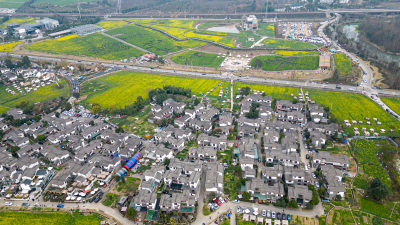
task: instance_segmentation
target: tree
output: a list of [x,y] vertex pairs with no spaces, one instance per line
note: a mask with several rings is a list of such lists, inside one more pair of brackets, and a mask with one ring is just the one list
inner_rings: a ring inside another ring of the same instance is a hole
[[127,218],[131,220],[134,220],[136,216],[136,212],[134,208],[133,207],[129,207],[127,210],[126,215]]
[[247,192],[243,192],[242,196],[244,201],[249,201],[251,197],[251,194]]
[[257,69],[258,69],[262,68],[263,62],[260,60],[262,59],[256,58],[253,63],[253,67]]
[[381,182],[380,178],[376,177],[370,184],[370,186],[367,191],[368,196],[377,201],[379,201],[386,198],[389,193],[388,188]]
[[257,109],[259,104],[255,103],[252,103],[250,110],[246,115],[246,117],[251,119],[255,119],[259,117],[259,111]]
[[36,141],[40,143],[43,143],[46,139],[46,135],[42,134],[41,134],[37,136]]
[[92,119],[89,123],[90,126],[94,126],[95,124],[93,120]]
[[246,87],[241,88],[240,93],[242,96],[246,96],[250,94],[251,88],[246,86]]
[[293,199],[288,202],[288,207],[291,208],[298,208],[298,207],[297,203],[295,199]]
[[92,113],[94,114],[98,114],[101,110],[101,106],[98,104],[93,104],[92,107]]
[[15,66],[10,57],[9,57],[5,59],[5,66],[10,69],[16,68],[15,67]]
[[122,127],[117,127],[115,130],[116,133],[124,133],[124,131]]
[[30,68],[31,66],[31,62],[28,56],[23,56],[22,61],[22,67],[26,68]]

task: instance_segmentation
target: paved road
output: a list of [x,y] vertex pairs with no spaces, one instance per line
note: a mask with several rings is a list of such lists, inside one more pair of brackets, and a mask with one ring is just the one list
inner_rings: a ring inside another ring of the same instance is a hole
[[321,203],[319,205],[315,206],[313,210],[297,209],[286,209],[269,205],[253,203],[245,202],[235,203],[229,202],[222,205],[219,209],[215,211],[211,214],[209,216],[199,215],[194,223],[191,224],[196,225],[201,225],[204,223],[208,225],[214,222],[220,216],[227,213],[228,209],[232,211],[232,213],[237,213],[237,207],[239,206],[243,208],[257,208],[260,215],[262,210],[268,210],[278,212],[305,217],[313,218],[317,216],[324,216],[324,209]]
[[[283,86],[295,87],[300,88],[307,88],[314,89],[331,91],[348,92],[361,94],[365,91],[365,87],[359,87],[347,85],[340,85],[341,89],[337,89],[337,84],[322,84],[314,82],[291,81],[283,80],[269,79],[253,77],[236,77],[235,80],[240,82],[247,83],[253,83],[270,85]],[[207,73],[184,71],[165,69],[145,67],[146,66],[137,66],[125,64],[121,65],[116,63],[100,63],[104,66],[108,67],[112,67],[116,69],[121,69],[137,71],[144,72],[157,73],[161,73],[173,75],[178,76],[186,76],[215,79],[227,80],[231,77],[223,75],[212,73]],[[78,63],[91,65],[99,62],[99,60],[76,60],[61,58],[56,58],[57,56],[52,57],[34,56],[27,54],[25,54],[30,56],[30,58],[37,60],[42,60],[46,61],[59,62],[63,60],[72,63]],[[396,97],[400,97],[400,91],[382,90],[375,90],[377,94]],[[12,57],[19,58],[23,56],[22,54],[16,54],[0,53],[0,56],[6,56],[8,55]]]

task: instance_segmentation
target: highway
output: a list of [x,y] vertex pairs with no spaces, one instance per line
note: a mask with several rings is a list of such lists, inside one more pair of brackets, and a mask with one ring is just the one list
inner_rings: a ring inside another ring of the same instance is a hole
[[[315,82],[292,81],[288,80],[281,80],[264,78],[250,77],[235,77],[235,81],[246,83],[250,83],[270,85],[280,86],[295,87],[299,88],[332,91],[345,92],[362,94],[367,89],[361,86],[341,85],[339,90],[337,84],[323,84]],[[179,76],[186,76],[200,78],[204,78],[224,80],[230,81],[230,77],[223,74],[194,72],[174,70],[157,68],[153,68],[142,66],[124,64],[108,63],[102,63],[100,64],[106,67],[110,67],[114,69],[138,71],[140,72],[157,73]],[[57,62],[66,61],[70,63],[92,65],[100,62],[97,60],[76,60],[61,58],[54,58],[25,54],[34,60],[40,60],[52,62]],[[400,92],[388,90],[380,90],[371,88],[376,94],[395,97],[400,97]],[[17,58],[21,58],[23,55],[12,53],[0,53],[0,56],[9,56]]]

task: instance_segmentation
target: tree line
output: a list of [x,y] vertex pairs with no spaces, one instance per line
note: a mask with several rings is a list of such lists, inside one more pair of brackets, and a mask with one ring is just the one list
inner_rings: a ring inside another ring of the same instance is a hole
[[369,18],[361,24],[359,25],[359,29],[369,40],[377,45],[382,46],[386,50],[393,52],[400,52],[400,17],[396,17],[392,19],[384,18]]

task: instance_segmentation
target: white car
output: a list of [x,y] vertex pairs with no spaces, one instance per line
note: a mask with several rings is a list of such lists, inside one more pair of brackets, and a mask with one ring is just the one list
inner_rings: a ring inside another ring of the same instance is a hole
[[269,209],[267,212],[267,217],[270,218],[271,216],[271,211]]
[[5,205],[8,206],[12,206],[14,204],[11,202],[5,202]]
[[274,220],[276,216],[274,211],[273,210],[271,216]]
[[262,210],[262,216],[265,217],[267,216],[267,211],[266,210]]

